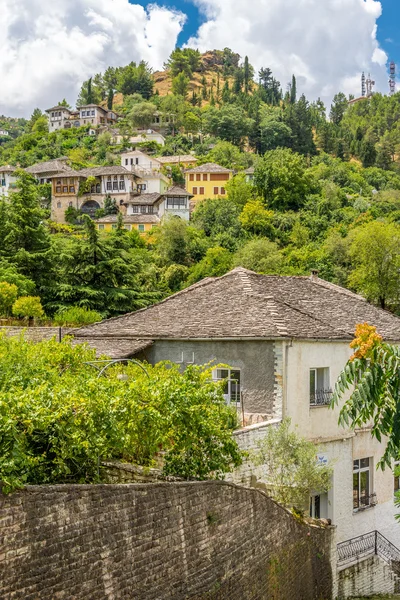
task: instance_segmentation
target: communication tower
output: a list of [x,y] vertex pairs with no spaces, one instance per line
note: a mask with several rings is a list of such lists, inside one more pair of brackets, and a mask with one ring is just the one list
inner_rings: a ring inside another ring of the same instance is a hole
[[366,80],[366,93],[367,97],[371,97],[373,94],[373,88],[375,85],[375,81],[371,79],[371,75],[369,74],[367,79]]
[[396,65],[393,60],[390,64],[390,77],[389,82],[390,96],[394,95],[396,91]]
[[366,81],[365,74],[363,71],[361,79],[361,96],[364,97],[365,97],[366,93]]

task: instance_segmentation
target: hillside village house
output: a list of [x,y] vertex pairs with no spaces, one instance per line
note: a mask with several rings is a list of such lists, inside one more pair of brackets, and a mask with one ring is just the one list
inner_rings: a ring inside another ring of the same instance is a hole
[[[188,221],[190,214],[189,207],[191,195],[182,188],[176,186],[169,189],[163,194],[158,193],[133,195],[124,203],[126,206],[126,216],[123,217],[124,227],[129,230],[135,229],[141,234],[146,234],[161,223],[162,218],[166,216],[175,216]],[[110,215],[96,219],[96,225],[98,230],[109,231],[117,227],[117,215]]]
[[193,203],[205,199],[212,199],[222,197],[226,195],[226,184],[233,176],[233,171],[220,166],[214,163],[206,163],[206,164],[190,169],[185,172],[186,188],[193,196]]
[[192,155],[178,155],[176,156],[165,156],[157,157],[157,159],[161,164],[162,166],[167,167],[177,166],[181,167],[185,169],[189,169],[195,167],[197,163],[197,158]]
[[161,172],[161,163],[155,158],[149,156],[139,151],[135,150],[121,154],[121,165],[133,173],[138,178],[137,183],[137,188],[140,193],[146,193],[150,194],[157,193],[162,194],[167,191],[171,181]]
[[[77,171],[72,170],[55,174],[50,177],[52,184],[51,218],[56,222],[65,223],[65,211],[71,206],[94,218],[96,211],[104,206],[104,200],[107,195],[116,200],[118,207],[123,207],[125,202],[130,198],[132,192],[136,193],[135,176],[122,167],[114,166],[107,166],[84,169]],[[86,182],[89,177],[95,178],[95,183],[88,189],[83,191]]]
[[32,175],[42,184],[47,183],[51,183],[52,176],[58,173],[63,172],[71,172],[72,168],[67,164],[68,157],[64,156],[59,158],[34,164],[32,166],[25,169],[26,172]]
[[8,197],[10,191],[16,190],[16,183],[17,179],[14,175],[16,168],[8,165],[4,166],[0,166],[0,196],[4,197]]
[[329,518],[337,528],[338,542],[377,530],[400,547],[400,524],[396,522],[393,495],[394,485],[398,485],[390,470],[382,471],[375,469],[384,447],[373,439],[369,429],[351,431],[338,426],[338,409],[332,410],[328,406],[336,379],[351,355],[349,344],[353,338],[356,324],[366,322],[374,324],[386,340],[399,343],[400,339],[400,318],[367,303],[362,297],[322,280],[315,273],[310,277],[286,277],[258,275],[241,267],[222,277],[206,279],[151,307],[78,330],[75,342],[85,343],[113,357],[136,357],[154,364],[166,360],[182,365],[215,363],[214,378],[226,380],[225,397],[254,428],[264,428],[271,421],[289,416],[301,435],[315,442],[319,449],[319,460],[331,463],[334,470],[331,490],[326,494],[315,493],[310,500],[311,516]]
[[[157,132],[152,129],[148,129],[146,130],[137,130],[135,135],[130,135],[128,139],[129,143],[133,145],[148,142],[155,142],[163,147],[165,144],[165,137],[159,132]],[[127,138],[118,132],[114,132],[113,135],[112,140],[114,144],[120,144]]]
[[94,104],[80,106],[76,111],[64,106],[58,106],[45,110],[49,118],[49,130],[50,132],[62,129],[69,129],[73,127],[79,127],[90,124],[95,127],[100,126],[112,125],[117,122],[117,117],[116,113],[101,106]]

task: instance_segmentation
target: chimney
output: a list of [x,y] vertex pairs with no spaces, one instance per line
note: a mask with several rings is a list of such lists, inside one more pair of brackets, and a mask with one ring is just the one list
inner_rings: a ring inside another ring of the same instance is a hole
[[319,271],[315,269],[312,269],[311,271],[311,275],[310,277],[311,281],[317,281],[318,279]]

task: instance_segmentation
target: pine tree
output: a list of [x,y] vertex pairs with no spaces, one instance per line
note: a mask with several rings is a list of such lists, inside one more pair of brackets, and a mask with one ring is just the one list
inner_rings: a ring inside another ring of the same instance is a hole
[[297,99],[297,84],[295,76],[293,74],[292,79],[292,80],[290,88],[290,100],[291,104],[295,104]]

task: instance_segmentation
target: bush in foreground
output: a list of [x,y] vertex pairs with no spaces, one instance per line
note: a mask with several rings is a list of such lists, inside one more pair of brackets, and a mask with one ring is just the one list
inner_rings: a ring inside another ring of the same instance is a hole
[[3,335],[0,339],[0,478],[5,492],[29,484],[72,483],[92,483],[100,481],[99,466],[101,460],[116,459],[146,466],[153,465],[157,456],[162,452],[165,473],[196,479],[219,478],[241,462],[240,452],[231,434],[236,425],[236,414],[224,403],[222,386],[212,381],[210,369],[191,366],[183,374],[175,364],[144,365],[147,373],[138,365],[118,365],[109,369],[106,377],[98,377],[98,371],[86,363],[95,360],[95,352],[84,346],[73,346],[69,339],[57,344],[55,340],[33,344],[21,338],[8,338]]

